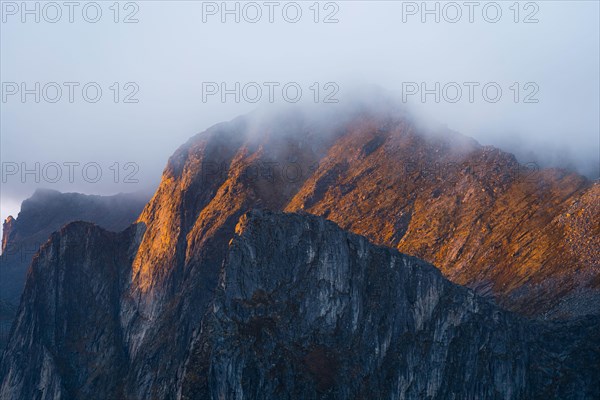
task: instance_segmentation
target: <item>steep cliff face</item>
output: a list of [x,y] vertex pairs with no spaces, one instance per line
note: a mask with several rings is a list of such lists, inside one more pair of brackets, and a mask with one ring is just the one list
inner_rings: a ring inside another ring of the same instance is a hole
[[[98,398],[176,398],[186,382],[189,392],[222,393],[197,372],[212,365],[208,356],[188,360],[190,353],[197,354],[215,346],[209,329],[218,329],[208,318],[201,335],[202,320],[210,309],[238,219],[252,208],[308,212],[326,217],[351,232],[362,234],[377,244],[397,248],[440,264],[442,272],[456,282],[472,285],[481,293],[493,295],[507,307],[532,315],[569,316],[597,312],[598,289],[597,216],[598,187],[579,176],[558,171],[525,172],[511,155],[480,145],[457,134],[450,139],[424,135],[408,120],[397,116],[358,112],[342,122],[331,123],[294,113],[260,120],[251,116],[218,125],[192,139],[170,158],[157,192],[141,214],[130,249],[131,259],[117,263],[126,275],[121,279],[115,325],[120,332],[111,334],[124,355],[113,357],[112,381],[103,392],[94,382],[105,378],[105,373],[85,370],[76,382],[77,393],[92,393],[91,387],[98,389]],[[404,329],[420,329],[415,322],[443,325],[428,331],[430,335],[448,330],[454,339],[431,354],[439,338],[435,336],[424,343],[409,339],[416,349],[431,358],[430,369],[438,368],[436,356],[453,358],[427,382],[407,375],[403,378],[409,393],[420,393],[425,384],[435,393],[452,393],[453,389],[436,382],[446,376],[471,373],[488,383],[497,378],[517,393],[528,393],[530,382],[524,380],[523,371],[536,371],[535,365],[514,361],[509,367],[505,362],[486,370],[496,360],[489,355],[480,365],[467,343],[479,340],[508,347],[500,353],[517,359],[523,347],[516,342],[529,337],[526,328],[512,328],[516,318],[445,282],[439,274],[416,272],[406,276],[386,275],[387,279],[403,288],[424,278],[435,292],[399,292],[380,279],[366,277],[364,287],[342,286],[341,291],[354,287],[362,297],[355,300],[377,308],[366,296],[383,296],[388,291],[399,299],[383,299],[393,312],[369,310],[369,321],[361,321],[364,336],[373,333],[380,353],[389,334],[402,343]],[[546,357],[544,364],[566,369],[576,386],[588,376],[578,370],[597,361],[586,337],[594,319],[565,329],[558,337],[545,325],[552,342],[564,338],[564,354],[559,355],[544,342],[533,342]],[[41,340],[31,324],[19,324],[12,333],[3,376],[3,389],[15,399],[23,398],[15,377],[24,369],[42,370],[43,359],[22,360],[14,355],[37,351],[19,338]],[[292,353],[309,357],[308,377],[340,356],[331,350],[332,342],[324,339],[315,353]],[[323,338],[331,333],[329,321],[337,320],[339,298],[332,303],[326,298],[316,298],[324,325]],[[374,263],[365,259],[354,266],[332,264],[327,274],[347,274]],[[361,377],[384,371],[384,359],[365,359],[368,365],[356,372]],[[458,167],[445,168],[451,179],[443,179],[425,169],[437,162]],[[483,393],[470,375],[460,393]],[[368,339],[353,331],[344,335],[361,349]],[[568,387],[541,372],[527,377],[555,382],[561,391]],[[463,362],[474,371],[446,372],[444,368]],[[579,366],[570,355],[578,351],[593,354]],[[261,321],[250,324],[245,335],[262,335]],[[392,318],[399,310],[393,301],[410,308],[402,312],[411,323]],[[320,285],[310,270],[306,278],[298,277],[302,284]],[[333,386],[327,383],[338,376],[336,372],[317,385],[326,392]],[[88,347],[93,338],[68,332]],[[69,265],[76,271],[87,255],[83,253]],[[354,384],[355,390],[371,390],[377,383]],[[456,302],[443,309],[435,295]],[[275,254],[276,244],[255,250]],[[575,349],[568,339],[576,337],[584,348]],[[103,349],[100,345],[89,353],[93,360]],[[236,385],[222,374],[225,389]],[[19,320],[32,312],[22,305]],[[96,307],[89,308],[90,318],[98,318]],[[586,245],[573,244],[569,239],[582,239]],[[307,332],[318,323],[308,321],[305,327]],[[224,355],[234,346],[223,342]],[[265,353],[265,363],[273,358],[273,351]],[[476,360],[461,360],[462,351]],[[394,349],[411,354],[411,347]],[[336,252],[327,257],[345,260]],[[447,311],[452,316],[449,323],[442,314]],[[378,321],[386,328],[375,332]],[[28,292],[22,304],[36,294]],[[119,247],[116,241],[101,246]],[[322,293],[340,294],[330,288]],[[454,331],[453,320],[462,328]],[[406,359],[404,366],[417,363]],[[380,256],[391,263],[391,256]],[[355,323],[344,316],[341,321]],[[388,379],[386,375],[370,379]],[[428,304],[438,304],[433,311]]]
[[[180,361],[187,353],[191,339],[213,295],[223,257],[239,216],[253,207],[314,213],[335,221],[345,229],[367,236],[376,243],[387,245],[440,264],[441,271],[456,282],[469,285],[496,297],[504,306],[533,316],[551,312],[567,295],[574,298],[563,307],[563,317],[597,312],[600,297],[594,284],[600,275],[597,256],[582,260],[562,232],[549,225],[590,190],[596,194],[597,187],[578,175],[554,171],[532,172],[523,168],[512,156],[451,132],[450,137],[421,132],[409,119],[394,112],[375,113],[361,110],[334,123],[296,113],[283,113],[274,118],[241,117],[229,123],[220,124],[190,140],[170,160],[158,190],[139,220],[148,226],[132,268],[133,275],[123,319],[133,364],[127,383],[127,394],[133,398],[168,396],[168,387],[178,387],[182,374]],[[593,218],[586,227],[576,227],[593,247],[599,239],[591,234],[600,222]],[[447,179],[426,170],[442,163]],[[518,290],[526,284],[532,291]],[[300,173],[288,174],[293,166]]]
[[[53,235],[34,260],[11,340],[2,360],[0,396],[7,399],[134,399],[145,398],[222,399],[263,398],[268,399],[445,398],[564,398],[591,399],[600,395],[595,369],[600,363],[600,319],[596,317],[565,323],[532,321],[503,310],[468,289],[449,283],[434,266],[388,248],[371,245],[366,238],[341,230],[336,224],[316,216],[255,211],[242,215],[227,246],[226,258],[219,271],[219,286],[191,340],[185,356],[175,359],[159,352],[160,360],[175,367],[179,379],[170,382],[163,371],[131,386],[130,379],[146,375],[136,363],[141,353],[157,350],[144,344],[137,351],[137,360],[128,345],[127,327],[122,324],[132,274],[131,266],[145,228],[141,223],[118,235],[86,223],[72,223]],[[172,328],[177,334],[191,322],[180,321]],[[183,316],[187,309],[169,310]],[[146,393],[140,398],[130,390]],[[159,387],[157,382],[177,384]]]
[[[551,340],[559,334],[548,325],[532,322],[502,310],[467,289],[450,283],[430,264],[387,248],[372,246],[366,238],[345,232],[334,224],[317,217],[255,211],[241,218],[222,270],[219,290],[206,318],[187,366],[182,392],[183,398],[230,399],[260,398],[265,399],[421,399],[425,398],[466,399],[569,398],[593,398],[600,395],[599,385],[568,343],[557,346]],[[577,344],[591,349],[587,366],[600,363],[599,336],[588,329]],[[563,374],[573,363],[583,368],[576,376]],[[562,360],[554,365],[554,357]]]
[[174,269],[166,266],[179,263],[176,272],[192,264],[222,228],[228,233],[241,213],[255,206],[288,211],[303,211],[326,217],[348,230],[366,236],[375,243],[397,248],[434,264],[452,281],[474,288],[479,294],[491,296],[504,307],[530,316],[555,318],[585,315],[600,309],[600,224],[600,185],[576,174],[560,170],[537,170],[534,166],[520,165],[512,155],[452,132],[428,132],[420,128],[407,117],[395,113],[375,113],[362,110],[336,124],[326,124],[310,117],[285,114],[277,118],[257,121],[251,117],[238,119],[193,139],[172,158],[160,189],[141,219],[151,227],[134,266],[138,284],[142,291],[168,280]]
[[3,226],[2,253],[0,260],[0,349],[3,349],[25,282],[27,270],[36,252],[48,239],[51,234],[70,222],[82,220],[94,223],[108,230],[121,231],[128,227],[139,216],[148,198],[139,194],[121,194],[113,196],[105,196],[85,195],[77,193],[62,193],[52,190],[38,190],[29,198],[23,202],[18,218],[8,217]]
[[16,220],[10,215],[4,225],[2,253],[0,293],[2,299],[12,302],[18,302],[25,280],[26,270],[38,249],[47,241],[50,234],[58,230],[69,222],[78,221],[84,221],[91,222],[111,231],[122,231],[134,222],[139,215],[147,201],[147,197],[137,194],[121,194],[113,196],[107,196],[85,195],[77,193],[62,193],[57,191],[45,189],[40,189],[22,203],[20,212]]
[[75,222],[54,233],[35,257],[29,270],[27,283],[13,328],[13,334],[4,354],[0,368],[0,374],[3,378],[0,388],[0,397],[4,399],[64,399],[119,398],[119,378],[127,367],[127,352],[123,345],[122,331],[119,319],[120,299],[123,288],[128,282],[131,262],[134,253],[135,226],[119,234],[106,231],[90,223]]
[[[182,361],[188,352],[193,332],[199,325],[207,306],[212,299],[227,246],[239,217],[254,206],[263,206],[275,209],[282,209],[297,191],[306,177],[308,168],[318,160],[322,142],[327,135],[312,137],[320,132],[307,129],[303,118],[285,117],[273,124],[257,124],[248,118],[240,118],[228,123],[220,124],[194,139],[177,151],[170,159],[159,188],[139,219],[147,228],[132,267],[132,281],[122,315],[122,322],[126,331],[127,345],[131,353],[132,365],[126,385],[126,392],[131,398],[166,397],[173,395],[173,388],[180,384]],[[285,165],[290,156],[305,169],[304,175],[293,181],[283,179],[280,167],[269,176],[264,164]],[[288,133],[277,130],[284,128]]]
[[575,174],[557,170],[537,170],[532,166],[520,165],[512,155],[490,147],[481,146],[460,136],[428,136],[409,125],[393,120],[364,119],[332,146],[316,171],[286,208],[289,212],[300,210],[326,217],[346,229],[365,235],[378,244],[390,246],[433,263],[452,281],[472,287],[480,293],[492,296],[505,307],[528,315],[554,317],[585,314],[600,309],[598,278],[600,274],[600,219],[600,185]]

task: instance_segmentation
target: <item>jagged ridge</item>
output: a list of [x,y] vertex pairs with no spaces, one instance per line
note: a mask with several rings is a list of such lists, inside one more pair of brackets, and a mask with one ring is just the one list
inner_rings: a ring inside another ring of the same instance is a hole
[[109,196],[87,195],[76,193],[64,193],[47,189],[37,189],[31,197],[23,201],[18,218],[8,217],[3,226],[2,253],[0,260],[0,352],[3,348],[25,283],[27,270],[36,252],[48,239],[50,235],[68,223],[79,220],[91,222],[111,231],[122,231],[132,224],[139,215],[147,201],[147,196],[137,193]]
[[[342,399],[505,398],[594,398],[600,394],[600,385],[586,367],[600,363],[599,334],[593,330],[598,320],[583,322],[583,328],[570,330],[570,339],[576,339],[576,343],[556,340],[563,331],[555,326],[529,321],[500,309],[467,289],[450,283],[432,266],[420,260],[383,247],[372,246],[365,238],[342,231],[335,224],[313,216],[254,211],[242,217],[230,244],[217,296],[204,322],[186,371],[183,399],[237,399],[250,398],[273,399]],[[579,358],[583,347],[589,351],[584,360]]]
[[[463,276],[468,282],[495,294],[506,305],[528,314],[555,310],[561,299],[574,298],[564,309],[566,316],[593,311],[598,291],[597,253],[593,244],[599,239],[591,234],[598,228],[596,202],[598,186],[576,175],[553,171],[540,172],[533,184],[508,171],[519,164],[509,155],[457,136],[451,142],[419,133],[410,121],[394,115],[359,113],[342,123],[326,124],[291,113],[261,121],[246,117],[216,126],[190,140],[171,157],[160,186],[139,219],[132,247],[133,260],[123,267],[127,272],[120,292],[118,317],[127,361],[118,386],[122,398],[175,398],[185,379],[184,368],[191,343],[212,300],[228,245],[240,216],[255,207],[294,211],[303,210],[324,216],[378,244],[408,249],[408,253],[440,258],[442,271],[458,282]],[[486,168],[475,171],[468,167],[452,169],[452,181],[442,181],[418,168],[413,174],[405,171],[403,161],[477,162]],[[303,174],[296,180],[286,179],[280,169],[257,176],[265,164],[274,162],[281,166],[292,162],[302,167]],[[567,226],[574,228],[571,237],[587,238],[583,257],[566,238]],[[22,327],[14,332],[15,351],[31,351],[17,338],[32,327]],[[17,363],[5,371],[42,367]],[[576,224],[563,214],[568,209],[578,216]],[[579,297],[583,290],[589,290],[590,297]],[[589,307],[581,307],[582,298]]]

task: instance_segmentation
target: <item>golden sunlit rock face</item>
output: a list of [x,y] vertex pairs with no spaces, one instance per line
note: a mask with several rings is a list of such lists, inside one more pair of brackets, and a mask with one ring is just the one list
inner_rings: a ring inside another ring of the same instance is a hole
[[125,289],[120,318],[125,330],[124,339],[133,363],[125,391],[133,398],[144,398],[164,386],[163,380],[177,381],[170,364],[185,359],[194,333],[214,296],[227,249],[241,215],[255,208],[315,214],[336,222],[341,228],[363,235],[376,244],[385,245],[433,263],[450,280],[473,288],[479,293],[495,299],[503,308],[537,318],[560,318],[595,314],[600,309],[598,213],[598,185],[576,174],[557,170],[539,170],[519,164],[514,156],[450,131],[435,135],[418,128],[404,117],[360,112],[340,122],[328,123],[293,114],[258,121],[251,115],[220,124],[191,139],[172,156],[164,172],[160,186],[138,220],[136,240],[131,271],[131,284]]
[[[426,389],[439,398],[531,397],[543,391],[551,398],[580,398],[580,393],[598,393],[590,366],[597,365],[598,315],[600,304],[599,185],[571,172],[525,168],[511,155],[451,132],[436,135],[419,129],[404,117],[358,112],[333,123],[290,113],[260,120],[251,115],[220,124],[191,139],[170,158],[159,187],[134,225],[117,235],[88,224],[72,224],[51,238],[34,264],[1,367],[0,397],[35,398],[35,387],[43,387],[49,399],[72,393],[117,399],[226,398],[229,393],[271,393],[268,398],[278,398],[281,383],[299,398],[316,398],[318,392],[338,390],[368,398],[391,398],[391,393],[412,393],[407,398],[421,398]],[[447,280],[441,275],[497,300],[502,308]],[[89,330],[68,329],[73,317]],[[558,321],[530,320],[503,308],[533,317]],[[61,369],[63,365],[79,365],[83,368]],[[560,322],[562,317],[586,317]]]
[[[576,174],[558,170],[540,170],[518,163],[514,157],[495,148],[482,146],[460,134],[449,132],[444,135],[426,135],[406,120],[365,114],[327,132],[294,120],[256,126],[241,118],[193,138],[171,158],[158,191],[138,220],[147,227],[133,265],[133,291],[149,295],[155,285],[174,284],[173,276],[184,274],[202,253],[206,242],[231,231],[239,216],[253,207],[306,212],[326,217],[348,230],[366,236],[375,243],[390,246],[433,263],[452,281],[475,288],[481,294],[493,296],[504,307],[528,315],[559,317],[590,313],[598,303],[600,246],[598,185]],[[572,295],[578,291],[587,293],[584,300]]]
[[8,216],[4,222],[3,223],[3,233],[1,249],[1,250],[3,254],[6,250],[7,245],[9,241],[9,238],[13,229],[15,223],[15,219],[11,216]]
[[[600,185],[575,174],[556,170],[535,170],[519,165],[511,155],[494,148],[476,146],[453,148],[450,141],[424,138],[400,125],[383,132],[371,127],[340,139],[330,150],[317,171],[287,207],[288,211],[302,210],[327,217],[344,228],[367,236],[376,243],[390,246],[433,263],[450,279],[457,283],[477,288],[479,292],[493,294],[505,307],[529,315],[541,314],[558,306],[563,296],[576,289],[598,289],[597,279],[600,273],[600,219]],[[367,155],[364,149],[376,140],[382,144]],[[342,165],[333,180],[328,172]],[[594,311],[581,303],[583,313]],[[555,315],[560,316],[564,311],[564,303]],[[321,179],[329,179],[328,184],[321,184]]]

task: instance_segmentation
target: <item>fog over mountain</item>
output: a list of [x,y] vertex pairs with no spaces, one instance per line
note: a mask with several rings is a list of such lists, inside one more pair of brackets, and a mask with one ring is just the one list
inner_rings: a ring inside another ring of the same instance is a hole
[[250,399],[387,398],[394,399],[503,398],[507,399],[598,398],[600,387],[594,374],[599,361],[600,259],[599,184],[566,170],[529,171],[510,154],[441,127],[425,126],[383,98],[364,95],[365,103],[304,111],[286,106],[273,113],[260,111],[218,124],[190,138],[173,153],[165,167],[159,187],[133,225],[117,234],[87,222],[73,222],[52,233],[31,263],[24,290],[0,364],[0,397],[11,399]]
[[0,400],[194,400],[523,399],[600,399],[600,66],[600,2],[596,1],[222,1],[0,1]]
[[[119,22],[131,14],[136,23],[115,23],[108,3],[102,5],[102,17],[98,23],[85,22],[78,9],[71,24],[65,8],[60,21],[50,24],[44,14],[36,24],[30,15],[22,22],[21,10],[3,9],[0,40],[2,81],[0,156],[4,173],[0,198],[0,218],[17,213],[21,202],[40,186],[62,191],[104,195],[139,190],[153,192],[168,157],[186,138],[212,125],[269,104],[263,82],[296,83],[303,89],[302,101],[313,102],[315,81],[319,86],[318,105],[327,108],[326,96],[331,95],[342,103],[351,101],[352,86],[376,85],[392,93],[426,121],[435,120],[453,130],[516,154],[522,162],[534,162],[547,166],[566,166],[595,179],[599,174],[599,35],[597,2],[563,2],[519,3],[519,12],[502,2],[500,20],[489,22],[494,10],[483,16],[483,4],[475,10],[469,23],[469,11],[462,6],[459,20],[453,23],[455,11],[439,5],[439,18],[408,7],[406,2],[346,2],[320,3],[318,16],[308,3],[301,3],[301,20],[291,24],[282,16],[283,2],[269,23],[267,9],[259,3],[262,18],[253,24],[251,11],[240,8],[239,23],[234,15],[223,14],[217,2],[180,2],[176,8],[165,2],[136,3],[137,9],[120,9]],[[256,81],[263,89],[263,97],[254,104],[243,95],[237,103],[234,96],[206,95],[207,83],[225,84],[227,90]],[[53,86],[36,102],[34,93],[21,97],[22,84],[30,91],[38,81],[41,88],[54,81],[63,91],[59,101],[49,102],[55,91]],[[93,81],[103,90],[98,103],[84,100],[81,88]],[[91,162],[90,177],[100,167],[103,176],[97,181],[84,179],[81,170]],[[493,97],[496,86],[502,89],[502,97],[494,103],[481,90],[488,84],[495,83],[487,95]],[[22,169],[35,169],[38,162],[41,176],[36,182],[34,173],[21,178]],[[53,163],[60,165],[62,178],[52,183]],[[79,84],[70,103],[66,82]],[[465,82],[477,83],[472,103]],[[72,181],[66,163],[78,163]],[[459,101],[453,102],[456,88],[456,82],[463,93]],[[278,89],[274,104],[287,104]],[[437,93],[422,97],[423,90],[434,90],[439,82]],[[115,104],[115,81],[120,92]],[[138,102],[124,103],[127,95]]]

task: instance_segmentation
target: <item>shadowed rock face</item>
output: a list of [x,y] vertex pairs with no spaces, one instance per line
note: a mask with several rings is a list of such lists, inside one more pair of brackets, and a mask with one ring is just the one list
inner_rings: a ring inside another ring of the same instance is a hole
[[[598,187],[576,175],[553,171],[510,173],[520,165],[509,155],[456,135],[449,140],[420,134],[409,120],[393,115],[359,112],[337,124],[325,123],[301,115],[287,114],[260,121],[248,116],[218,125],[193,138],[170,158],[157,191],[142,213],[129,241],[93,244],[86,235],[79,239],[84,246],[104,248],[123,276],[98,294],[118,293],[117,311],[106,324],[120,331],[107,336],[121,350],[111,360],[113,367],[105,372],[101,361],[96,369],[77,369],[83,376],[68,375],[54,365],[56,357],[23,359],[19,355],[37,351],[30,343],[42,343],[41,328],[33,315],[46,314],[24,297],[2,366],[2,391],[11,398],[21,398],[20,380],[35,381],[40,388],[55,388],[47,382],[71,382],[64,390],[92,393],[96,389],[96,398],[177,398],[185,386],[190,392],[220,393],[209,376],[195,372],[214,364],[210,357],[193,357],[214,345],[210,331],[213,319],[207,316],[205,334],[200,334],[203,320],[210,308],[239,218],[253,208],[308,212],[326,217],[347,230],[366,236],[370,241],[439,263],[443,274],[494,296],[507,307],[527,314],[576,315],[597,312],[598,274],[596,199]],[[528,325],[467,292],[455,288],[434,271],[423,276],[443,296],[457,301],[444,309],[427,292],[400,292],[379,279],[367,277],[358,302],[377,307],[368,296],[384,296],[391,311],[369,310],[372,320],[389,317],[382,332],[403,342],[398,332],[421,332],[415,320],[441,325],[440,332],[450,331],[455,339],[445,345],[452,364],[478,367],[469,373],[486,379],[515,380],[509,386],[519,394],[531,389],[569,391],[579,385],[590,389],[582,365],[594,365],[597,359],[587,335],[597,321],[592,318],[568,327],[543,325],[549,341],[528,341],[544,359],[541,371],[526,360],[492,367],[491,355],[479,364],[461,359],[463,353],[473,357],[470,341],[511,344],[530,339]],[[336,386],[341,372],[351,370],[345,354],[336,351],[330,338],[312,342],[300,340],[303,348],[289,357],[300,357],[307,377],[316,376],[315,391],[326,394]],[[270,329],[280,329],[272,313],[286,310],[269,306],[263,317],[247,323],[239,338],[259,336],[268,346]],[[405,375],[409,391],[431,385],[440,395],[454,391],[436,381],[470,371],[437,372],[427,382]],[[326,337],[346,295],[336,302],[317,297],[312,305],[318,308]],[[453,162],[461,168],[447,168],[453,179],[444,181],[402,161]],[[396,371],[397,365],[384,368],[372,359],[356,376]],[[332,265],[328,273],[341,276],[374,263],[365,259],[353,267]],[[421,278],[391,274],[386,279],[403,288]],[[567,384],[546,375],[546,364],[570,376]],[[106,353],[105,345],[89,347],[89,366]],[[64,337],[89,346],[94,337],[80,335],[74,330]],[[435,336],[427,342],[408,341],[427,354],[438,341]],[[80,251],[69,267],[76,274],[88,253]],[[344,330],[346,337],[362,350],[368,341]],[[375,321],[361,321],[365,334],[377,334]],[[463,328],[465,333],[453,331],[453,322],[444,321],[446,311]],[[567,360],[578,352],[590,355],[581,364]],[[49,289],[41,288],[25,295],[53,297]],[[565,357],[558,355],[549,343],[565,344]],[[275,252],[279,245],[257,246],[255,252]],[[395,302],[410,308],[402,311],[407,319],[392,319],[399,310]],[[369,338],[382,351],[387,336]],[[461,393],[484,393],[466,382]],[[286,175],[285,166],[300,167],[300,175]],[[299,280],[319,288],[312,273]],[[524,348],[517,344],[503,354],[515,356]],[[376,384],[355,384],[352,390],[371,390]],[[104,314],[93,307],[86,309],[92,319]],[[104,391],[99,386],[108,373],[112,380]],[[297,328],[308,331],[317,325],[310,322]],[[500,319],[478,310],[497,310]],[[236,385],[223,377],[223,390]],[[389,378],[385,375],[367,378],[376,382]],[[260,303],[266,301],[260,291],[254,299]],[[536,379],[553,381],[555,385],[536,383]],[[589,244],[574,245],[569,237]],[[434,358],[427,371],[438,368]],[[521,381],[521,371],[533,380]],[[480,166],[475,170],[468,166],[469,161]],[[51,343],[50,355],[59,353]],[[48,372],[43,377],[34,374],[40,370]],[[49,399],[53,389],[43,389]],[[497,338],[496,330],[509,336]],[[430,336],[439,328],[427,328]],[[334,239],[344,234],[337,230]],[[413,360],[402,365],[417,365]],[[437,304],[431,311],[427,304]]]
[[192,139],[171,158],[157,193],[140,219],[150,227],[134,265],[136,290],[149,293],[154,285],[173,284],[169,277],[180,277],[185,265],[193,265],[205,251],[204,247],[221,229],[229,233],[242,213],[255,206],[294,212],[301,211],[323,216],[350,231],[366,236],[375,243],[395,248],[433,263],[452,281],[474,288],[478,293],[492,297],[504,307],[529,316],[549,318],[564,318],[595,313],[600,309],[600,193],[600,184],[591,182],[579,175],[559,170],[537,170],[519,164],[513,156],[494,148],[481,146],[471,139],[452,132],[423,132],[406,117],[391,113],[376,114],[362,111],[336,124],[327,124],[309,117],[286,114],[260,122],[248,117],[219,125]]
[[[300,399],[412,399],[435,398],[443,399],[594,398],[600,395],[600,385],[587,367],[600,363],[598,319],[590,319],[571,329],[526,320],[502,310],[465,288],[450,283],[430,264],[387,248],[373,246],[365,238],[342,231],[335,224],[316,217],[255,211],[241,218],[229,247],[216,298],[208,313],[187,366],[182,394],[184,399]],[[585,360],[578,359],[584,347],[588,352]],[[566,331],[575,342],[564,341]]]
[[148,199],[140,194],[120,194],[113,196],[105,196],[85,195],[77,193],[62,193],[52,190],[43,189],[37,191],[28,199],[23,202],[18,218],[8,217],[3,225],[2,254],[0,258],[0,310],[2,314],[0,322],[0,350],[4,346],[25,282],[27,270],[36,252],[48,239],[50,235],[68,223],[81,220],[91,222],[111,231],[122,231],[134,222]]
[[0,399],[66,399],[119,398],[119,377],[127,368],[127,352],[123,345],[123,334],[119,322],[120,294],[129,277],[127,273],[132,257],[131,249],[136,227],[131,228],[119,234],[106,231],[90,223],[75,222],[54,233],[34,258],[28,274],[28,278],[10,341],[6,348],[0,369],[3,380],[0,390]]
[[[366,238],[343,231],[335,224],[315,216],[254,211],[241,217],[228,244],[216,294],[191,340],[187,354],[179,360],[162,354],[160,360],[176,367],[180,383],[159,387],[152,381],[137,381],[134,389],[151,394],[142,398],[222,399],[263,398],[268,399],[445,398],[596,398],[600,393],[595,367],[600,364],[600,320],[596,317],[565,323],[532,321],[503,310],[468,289],[450,283],[430,264],[388,248],[371,245]],[[131,379],[144,373],[128,348],[128,331],[122,324],[131,276],[131,265],[145,228],[139,224],[118,235],[86,223],[72,223],[53,236],[34,259],[12,337],[2,362],[0,396],[9,399],[139,399],[130,393]],[[150,349],[144,344],[138,350],[138,356]],[[182,320],[173,330],[187,326]],[[156,335],[150,325],[146,335]],[[180,311],[178,319],[188,314]]]

